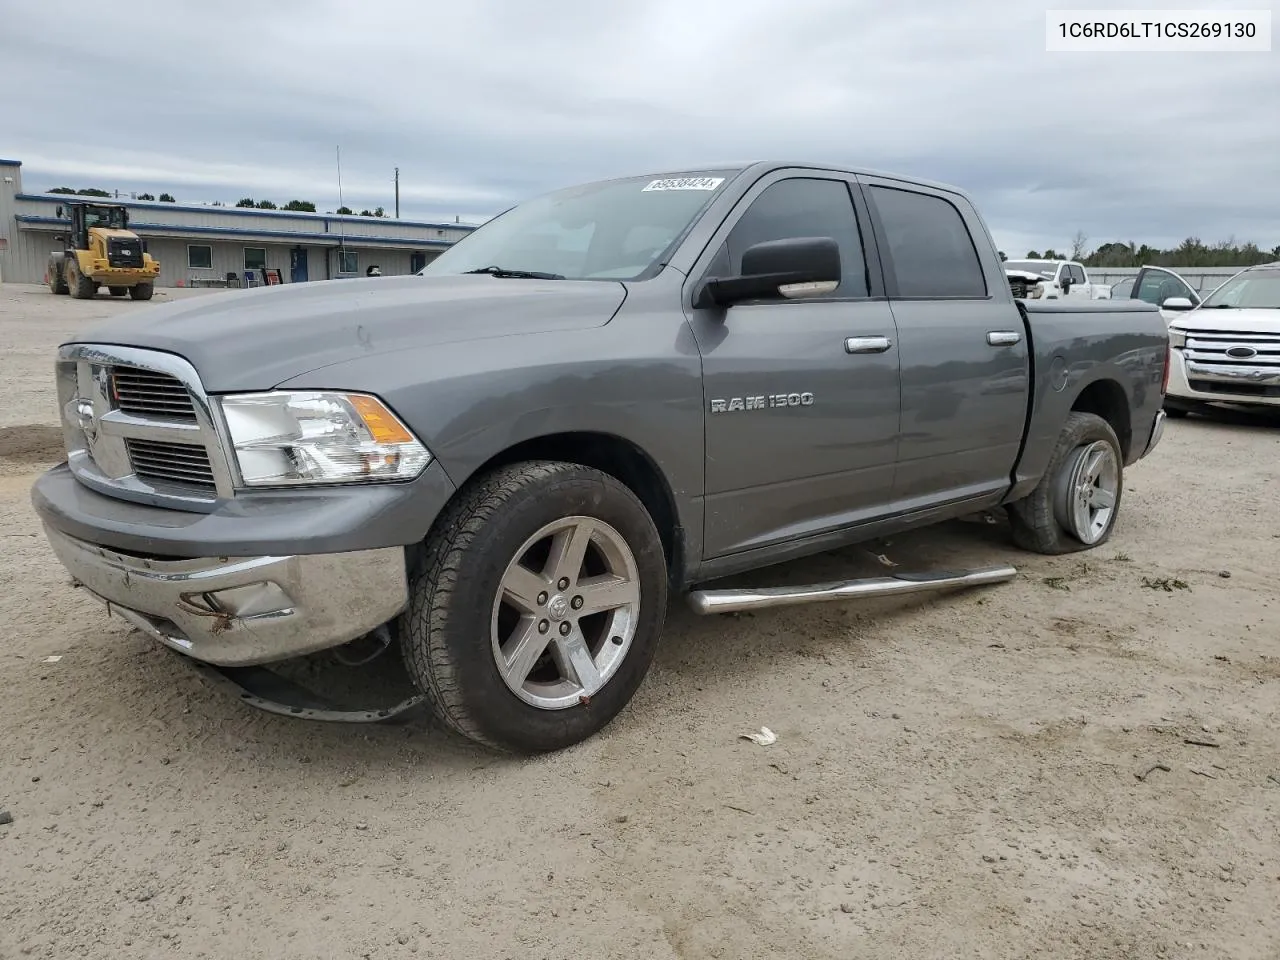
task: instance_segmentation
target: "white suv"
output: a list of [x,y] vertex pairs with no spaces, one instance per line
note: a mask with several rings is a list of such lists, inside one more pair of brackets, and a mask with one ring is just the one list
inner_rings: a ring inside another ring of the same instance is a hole
[[1168,416],[1179,417],[1213,402],[1280,408],[1280,261],[1246,268],[1221,285],[1196,306],[1187,297],[1171,297],[1160,304],[1161,312],[1170,318],[1170,336],[1173,353],[1165,406]]

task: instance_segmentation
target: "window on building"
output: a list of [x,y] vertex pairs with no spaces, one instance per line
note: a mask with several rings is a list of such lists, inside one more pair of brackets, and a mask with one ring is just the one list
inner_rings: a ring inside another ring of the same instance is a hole
[[244,269],[261,271],[266,269],[266,252],[265,248],[258,248],[244,247]]
[[358,256],[355,251],[343,250],[338,251],[339,263],[339,273],[357,273],[359,269],[358,260]]
[[901,189],[873,186],[871,193],[883,226],[898,287],[898,295],[903,297],[936,298],[984,297],[987,292],[981,264],[972,238],[958,209],[950,202],[940,197]]
[[[728,262],[724,264],[730,274],[739,273],[742,255],[748,247],[762,242],[802,237],[830,237],[838,243],[841,262],[841,284],[830,296],[860,298],[869,296],[865,257],[857,220],[848,187],[843,181],[803,178],[781,180],[769,186],[755,199],[730,232],[722,256],[727,253]],[[650,237],[650,244],[660,251],[672,238],[668,235]]]
[[188,268],[193,269],[212,269],[212,247],[208,245],[193,245],[187,245]]

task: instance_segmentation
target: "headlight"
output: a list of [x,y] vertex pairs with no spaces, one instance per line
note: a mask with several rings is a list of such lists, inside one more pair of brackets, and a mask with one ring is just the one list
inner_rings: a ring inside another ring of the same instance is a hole
[[1170,347],[1177,349],[1185,347],[1186,343],[1186,332],[1176,328],[1170,327],[1169,332]]
[[365,394],[307,391],[228,395],[219,400],[242,481],[247,486],[271,486],[410,479],[419,475],[432,458],[429,452],[392,412],[376,398]]

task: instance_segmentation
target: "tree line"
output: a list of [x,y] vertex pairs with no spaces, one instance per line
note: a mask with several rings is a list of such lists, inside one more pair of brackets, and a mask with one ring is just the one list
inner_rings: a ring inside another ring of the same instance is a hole
[[[317,212],[317,206],[311,201],[293,199],[280,206],[268,199],[256,200],[250,197],[243,197],[235,203],[235,207],[294,212]],[[104,198],[118,197],[118,193],[114,193],[98,188],[87,188],[77,189],[64,186],[50,189],[49,194],[65,194]],[[377,218],[383,218],[387,216],[383,207],[379,206],[372,210],[364,209],[357,214],[353,209],[344,205],[336,209],[336,214]],[[161,193],[158,198],[150,193],[137,193],[131,199],[176,203],[175,197],[168,193]],[[222,202],[214,201],[211,206],[225,206]]]
[[1252,242],[1237,244],[1233,238],[1207,245],[1197,237],[1189,237],[1176,248],[1162,249],[1145,244],[1139,245],[1133,242],[1107,242],[1089,252],[1087,236],[1078,232],[1071,242],[1070,253],[1063,255],[1050,248],[1042,252],[1028,251],[1026,259],[1072,260],[1094,268],[1155,266],[1174,267],[1246,267],[1280,260],[1280,244],[1267,250]]
[[[77,189],[64,186],[50,189],[47,193],[54,194],[75,195],[102,198],[111,198],[118,197],[118,192],[114,193],[98,188],[85,188]],[[161,202],[176,203],[175,197],[168,193],[161,193],[157,199]],[[155,201],[157,197],[149,193],[134,194],[133,199]]]

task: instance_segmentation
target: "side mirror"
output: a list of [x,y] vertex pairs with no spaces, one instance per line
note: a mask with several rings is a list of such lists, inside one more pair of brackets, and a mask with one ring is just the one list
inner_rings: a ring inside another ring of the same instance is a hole
[[56,209],[56,218],[63,219],[64,209],[60,204]]
[[1187,311],[1193,309],[1194,305],[1189,298],[1181,296],[1176,296],[1165,299],[1160,305],[1160,309],[1164,310],[1179,311]]
[[1068,276],[1064,275],[1060,281],[1060,286],[1063,293],[1064,294],[1068,293],[1072,285],[1072,279]]
[[801,237],[762,242],[749,247],[742,255],[740,276],[708,280],[695,306],[715,305],[725,307],[745,301],[782,298],[791,299],[827,295],[840,285],[841,271],[839,248],[835,239],[824,237]]

